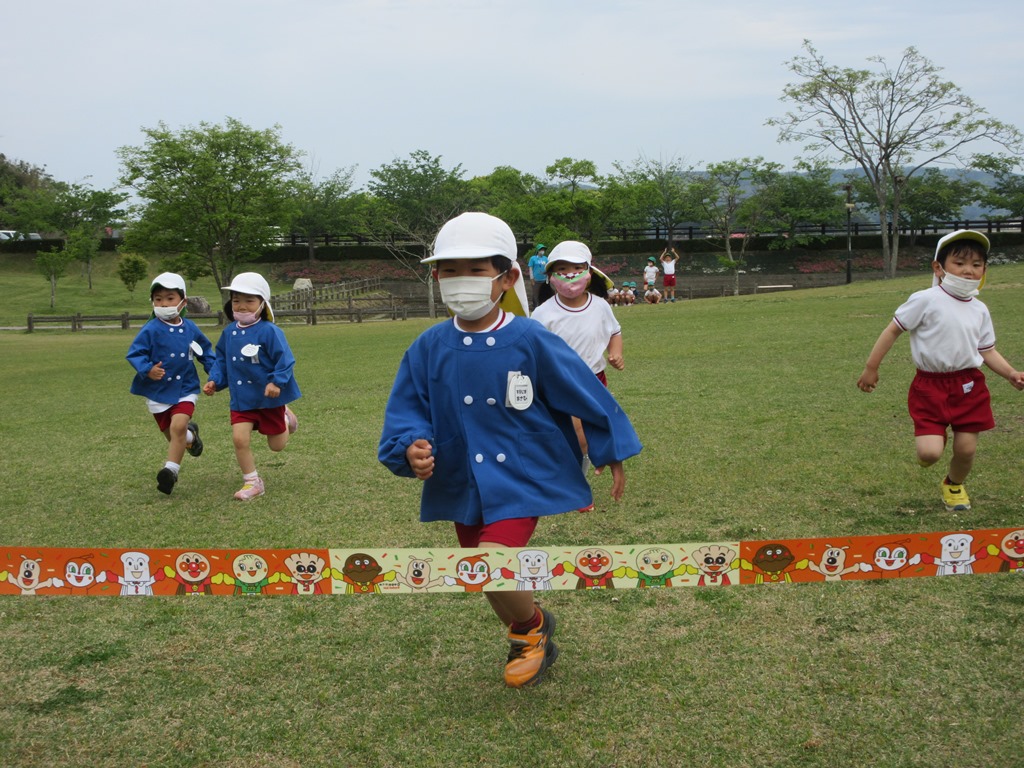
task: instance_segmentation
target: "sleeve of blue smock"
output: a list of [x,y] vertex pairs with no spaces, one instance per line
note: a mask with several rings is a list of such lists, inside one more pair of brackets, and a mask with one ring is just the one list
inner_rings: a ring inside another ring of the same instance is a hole
[[269,381],[283,389],[292,380],[295,363],[295,358],[283,333],[277,326],[272,326],[274,332],[269,337],[271,341],[270,358],[273,364],[273,368],[269,374]]
[[415,476],[407,461],[406,449],[418,439],[433,440],[433,433],[430,417],[429,399],[426,388],[427,378],[421,364],[417,365],[413,360],[412,349],[404,354],[385,409],[384,423],[378,449],[378,460],[395,475],[406,477]]
[[133,341],[125,358],[138,374],[145,376],[158,361],[153,361],[151,357],[152,337],[147,323],[139,332]]
[[623,461],[640,453],[642,445],[628,417],[614,397],[572,348],[556,335],[545,331],[537,348],[537,356],[540,363],[538,387],[549,408],[575,416],[581,420],[588,443],[588,454],[593,465],[600,467],[612,462]]
[[208,377],[213,366],[216,355],[212,344],[202,331],[196,325],[195,332],[195,340],[200,346],[202,353],[199,357],[200,362]]
[[226,360],[226,333],[223,331],[218,340],[213,357],[213,361],[209,370],[207,369],[208,379],[214,383],[218,391],[227,388]]

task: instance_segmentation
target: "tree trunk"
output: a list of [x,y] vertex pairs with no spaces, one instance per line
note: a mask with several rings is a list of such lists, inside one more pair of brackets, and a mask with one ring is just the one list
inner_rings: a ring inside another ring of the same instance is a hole
[[883,274],[886,279],[895,277],[895,264],[892,257],[892,252],[889,233],[887,226],[888,212],[884,208],[880,206],[879,211],[879,216],[880,236],[882,248]]
[[52,310],[55,306],[55,301],[56,285],[57,281],[55,275],[51,273],[50,280],[51,291],[50,298],[50,307]]
[[431,269],[428,274],[426,283],[428,303],[428,313],[430,318],[436,318],[436,305],[433,288],[433,270]]

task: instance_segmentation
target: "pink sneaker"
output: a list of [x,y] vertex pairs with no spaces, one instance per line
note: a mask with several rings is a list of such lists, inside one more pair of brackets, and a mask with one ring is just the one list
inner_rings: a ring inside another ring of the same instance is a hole
[[241,489],[234,494],[234,498],[245,501],[264,495],[265,491],[263,480],[259,477],[251,481],[246,481]]
[[285,406],[285,417],[289,434],[294,434],[298,428],[298,423],[297,418],[293,411],[287,406]]

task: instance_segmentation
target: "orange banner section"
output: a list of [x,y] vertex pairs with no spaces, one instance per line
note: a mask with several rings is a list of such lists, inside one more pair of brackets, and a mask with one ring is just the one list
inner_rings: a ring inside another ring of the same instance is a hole
[[611,545],[480,550],[452,549],[245,549],[217,550],[0,547],[0,594],[149,596],[158,595],[241,595],[412,594],[521,590],[530,591],[598,589],[704,587],[1003,573],[1024,574],[1024,527],[986,530],[891,535],[682,544]]

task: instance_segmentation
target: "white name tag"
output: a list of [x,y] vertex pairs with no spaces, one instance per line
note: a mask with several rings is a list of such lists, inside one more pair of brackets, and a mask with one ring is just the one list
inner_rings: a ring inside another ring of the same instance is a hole
[[974,382],[972,381],[966,383],[962,386],[964,395],[971,392],[974,386]]
[[518,371],[508,371],[508,383],[506,397],[506,407],[510,407],[517,410],[525,410],[532,405],[534,395],[532,382],[529,377]]

